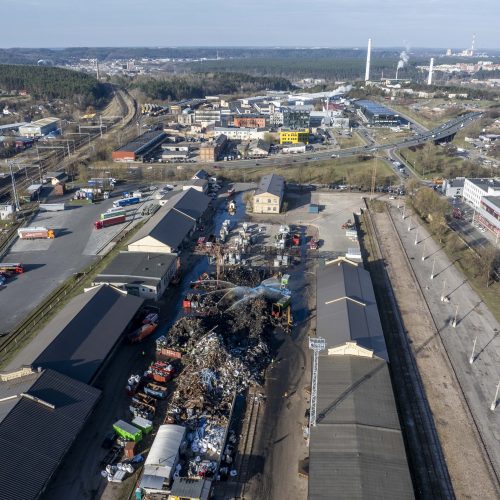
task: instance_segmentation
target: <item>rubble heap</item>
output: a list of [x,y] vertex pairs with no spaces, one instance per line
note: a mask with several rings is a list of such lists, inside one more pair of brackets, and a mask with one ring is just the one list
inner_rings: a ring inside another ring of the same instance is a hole
[[212,417],[210,421],[226,422],[229,415],[234,395],[250,385],[262,383],[264,370],[272,358],[269,316],[267,311],[269,307],[265,299],[259,297],[248,301],[236,309],[206,318],[183,318],[175,324],[168,336],[169,347],[186,352],[183,358],[184,368],[177,380],[177,387],[172,399],[171,412],[179,422],[192,421],[202,416]]

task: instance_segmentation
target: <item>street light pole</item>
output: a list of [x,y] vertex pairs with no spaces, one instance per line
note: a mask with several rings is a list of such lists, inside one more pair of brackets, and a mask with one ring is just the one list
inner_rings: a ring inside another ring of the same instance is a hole
[[434,256],[433,261],[432,269],[430,279],[433,280],[434,278],[435,266],[435,262],[436,260]]
[[425,258],[426,245],[426,241],[424,239],[423,250],[421,260],[424,261],[425,261],[426,256]]
[[452,325],[450,325],[454,328],[456,328],[457,324],[458,307],[458,305],[457,304],[456,308],[454,318],[452,322]]
[[440,300],[442,301],[440,302],[444,302],[445,298],[445,294],[446,280],[444,280],[443,283],[442,291]]
[[411,230],[411,216],[409,219],[408,228],[408,232],[412,231]]
[[404,222],[405,218],[405,207],[406,209],[405,205],[403,205],[402,219]]
[[[416,229],[416,234],[414,244],[417,245],[418,243],[418,228],[419,230],[418,225]],[[424,244],[425,246],[425,242],[424,240]]]
[[491,411],[495,411],[497,403],[500,386],[500,381],[499,381],[496,388],[495,396],[491,404],[490,409]]
[[474,361],[475,347],[476,349],[477,335],[474,340],[472,352],[468,363],[473,364]]

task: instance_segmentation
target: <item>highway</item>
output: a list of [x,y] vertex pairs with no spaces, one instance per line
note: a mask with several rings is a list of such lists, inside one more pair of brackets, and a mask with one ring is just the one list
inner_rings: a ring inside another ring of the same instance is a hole
[[[363,154],[371,154],[399,149],[399,148],[416,146],[431,141],[437,141],[442,140],[457,132],[462,128],[480,118],[483,113],[477,112],[472,112],[454,119],[434,129],[428,131],[424,131],[412,137],[403,139],[392,143],[381,145],[369,145],[340,150],[331,148],[321,151],[311,151],[304,153],[289,155],[277,155],[262,159],[248,160],[235,160],[228,162],[218,162],[217,165],[220,168],[228,167],[233,168],[237,167],[242,168],[254,168],[260,166],[275,166],[288,165],[291,163],[308,163],[318,161],[324,161],[333,158],[343,158],[355,156]],[[212,165],[212,162],[205,165]]]

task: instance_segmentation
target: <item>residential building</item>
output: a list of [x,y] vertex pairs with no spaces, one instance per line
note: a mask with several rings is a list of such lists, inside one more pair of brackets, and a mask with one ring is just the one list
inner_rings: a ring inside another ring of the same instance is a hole
[[265,128],[266,124],[266,117],[261,115],[249,114],[244,114],[242,115],[238,115],[233,118],[233,126],[240,128],[240,127],[245,128]]
[[60,119],[53,117],[48,117],[23,125],[19,126],[19,135],[27,137],[41,137],[49,134],[58,130],[61,126]]
[[200,148],[200,161],[205,162],[210,162],[217,161],[224,150],[227,144],[228,138],[225,134],[219,134],[213,141],[207,142],[202,144]]
[[115,161],[130,162],[139,160],[158,146],[166,139],[167,135],[162,131],[150,131],[139,136],[125,145],[112,152],[112,159]]
[[176,275],[179,260],[176,254],[132,252],[121,251],[110,263],[93,281],[94,285],[104,284],[108,284],[125,291],[129,294],[138,296],[147,299],[158,300],[162,297],[175,273]]
[[285,185],[284,178],[276,174],[271,174],[263,176],[253,196],[253,213],[280,213],[284,197]]
[[500,180],[496,178],[472,178],[470,179],[465,179],[462,196],[463,200],[475,208],[479,208],[481,200],[484,196],[500,196]]
[[291,144],[302,143],[307,144],[309,141],[309,129],[299,130],[294,130],[282,129],[279,134],[280,140],[280,144]]
[[327,348],[319,353],[316,425],[311,427],[309,452],[309,475],[308,500],[331,498],[346,500],[380,499],[410,500],[415,498],[388,366],[389,359],[370,275],[362,266],[341,257],[325,264],[317,273],[317,336],[325,339]]
[[277,128],[277,127],[281,127],[283,124],[284,119],[284,115],[282,111],[278,110],[274,111],[275,112],[270,113],[269,122],[270,126]]
[[307,105],[305,106],[287,106],[282,108],[283,118],[283,127],[291,130],[295,130],[308,129],[310,126],[310,116],[311,112],[315,107]]
[[486,229],[490,231],[498,238],[500,238],[500,196],[484,196],[481,200],[480,205],[476,212],[474,220],[480,224]]
[[461,197],[463,190],[464,186],[465,178],[461,177],[461,178],[450,179],[446,179],[443,181],[442,190],[443,194],[447,197],[453,198],[454,197]]
[[267,132],[265,128],[247,128],[239,127],[241,128],[231,127],[214,127],[214,134],[216,137],[222,134],[230,139],[235,140],[246,140],[263,139]]

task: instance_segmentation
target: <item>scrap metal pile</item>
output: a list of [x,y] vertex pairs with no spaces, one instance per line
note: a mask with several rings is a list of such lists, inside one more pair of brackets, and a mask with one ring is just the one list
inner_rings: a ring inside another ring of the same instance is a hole
[[194,423],[204,416],[210,417],[210,421],[226,425],[235,394],[242,391],[251,384],[261,384],[263,380],[263,372],[272,358],[271,347],[271,325],[269,317],[269,305],[264,297],[254,297],[243,303],[239,307],[210,316],[199,318],[186,317],[179,320],[173,326],[166,339],[167,347],[183,353],[183,369],[177,380],[177,386],[172,399],[169,412],[178,423]]

